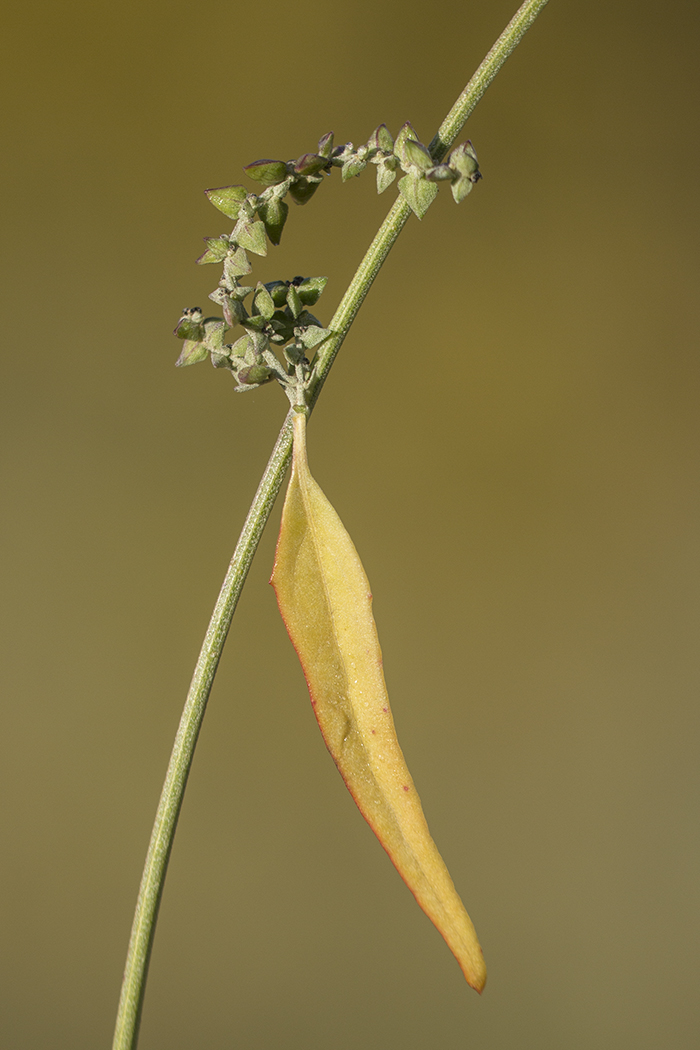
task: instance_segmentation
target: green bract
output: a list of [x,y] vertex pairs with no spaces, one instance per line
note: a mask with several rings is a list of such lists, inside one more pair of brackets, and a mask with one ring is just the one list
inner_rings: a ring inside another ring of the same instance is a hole
[[203,344],[190,340],[186,340],[183,346],[182,352],[176,362],[176,367],[182,367],[200,362],[206,359],[209,352]]
[[412,139],[406,139],[404,143],[404,155],[407,160],[409,165],[416,168],[422,172],[426,172],[433,167],[433,162],[429,150],[421,143]]
[[265,286],[270,294],[276,307],[280,307],[285,305],[287,297],[287,290],[290,282],[280,281],[275,281],[267,284]]
[[202,340],[204,332],[202,310],[198,307],[184,309],[181,317],[179,320],[174,333],[178,338],[188,340]]
[[394,146],[393,151],[403,169],[407,170],[411,163],[410,158],[406,155],[405,145],[407,141],[419,141],[418,136],[410,122],[406,122],[399,131]]
[[474,184],[472,180],[468,178],[459,178],[452,183],[451,189],[453,197],[456,203],[460,203],[471,191]]
[[303,330],[299,337],[300,343],[304,346],[306,350],[311,350],[317,347],[331,335],[331,331],[317,326],[313,325]]
[[459,175],[476,180],[480,177],[478,161],[476,153],[470,140],[453,149],[448,159],[449,164]]
[[377,173],[376,177],[378,194],[382,193],[389,187],[396,177],[396,168],[398,163],[395,157],[391,156],[390,157],[380,158],[373,161],[377,166]]
[[307,176],[316,174],[328,167],[328,160],[326,157],[312,153],[307,153],[300,157],[296,162],[294,166],[294,172],[299,175]]
[[207,248],[205,252],[196,260],[199,265],[204,264],[220,262],[225,258],[229,251],[230,245],[229,238],[224,235],[218,238],[204,238]]
[[419,219],[423,218],[438,192],[438,186],[419,175],[407,174],[398,183],[399,191]]
[[316,278],[307,278],[294,283],[298,294],[301,301],[304,305],[311,306],[317,302],[327,283],[328,277],[318,277]]
[[292,283],[288,288],[286,301],[292,315],[295,319],[298,318],[302,311],[303,305],[296,286]]
[[244,166],[244,170],[250,178],[260,183],[265,186],[270,186],[275,185],[283,181],[287,175],[287,168],[285,163],[281,161],[263,159]]
[[368,141],[368,147],[380,150],[388,154],[392,153],[394,149],[394,140],[386,124],[380,124],[375,130]]
[[254,297],[254,311],[262,316],[266,320],[270,320],[275,312],[275,305],[269,292],[264,285],[259,284]]
[[242,203],[245,199],[247,195],[247,190],[242,186],[230,186],[211,189],[205,191],[206,196],[217,209],[231,219],[236,220]]
[[283,229],[288,216],[289,208],[287,204],[278,198],[273,198],[267,201],[262,200],[258,207],[258,213],[265,226],[266,234],[273,245],[279,245]]
[[209,318],[204,323],[204,342],[206,347],[210,350],[221,350],[227,326],[223,320],[216,318]]
[[273,374],[272,369],[265,365],[257,364],[241,369],[237,374],[238,383],[243,387],[251,387],[260,385],[267,382],[273,378]]
[[245,275],[251,272],[252,267],[244,248],[238,246],[224,261],[224,276],[229,279],[233,279],[239,276]]
[[332,131],[322,136],[318,143],[318,153],[321,157],[330,158],[333,151],[334,135]]
[[265,224],[261,221],[249,222],[242,222],[239,220],[235,230],[235,239],[240,246],[261,256],[265,256],[267,251]]
[[301,205],[306,204],[317,190],[321,180],[317,178],[315,182],[313,178],[302,177],[290,185],[289,192],[295,203]]

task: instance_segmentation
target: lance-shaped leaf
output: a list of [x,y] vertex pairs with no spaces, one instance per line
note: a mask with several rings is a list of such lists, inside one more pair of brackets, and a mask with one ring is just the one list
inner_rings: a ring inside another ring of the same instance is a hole
[[486,976],[482,953],[471,922],[429,832],[421,805],[396,737],[382,670],[382,657],[371,607],[370,586],[356,551],[340,519],[309,472],[305,447],[305,416],[298,412],[294,418],[294,453],[292,474],[285,502],[272,579],[282,616],[302,665],[314,710],[326,743],[356,803],[419,904],[448,943],[470,985],[481,992]]

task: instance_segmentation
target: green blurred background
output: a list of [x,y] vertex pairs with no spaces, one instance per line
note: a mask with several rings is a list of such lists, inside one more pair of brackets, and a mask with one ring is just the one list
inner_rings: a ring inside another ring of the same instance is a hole
[[[316,730],[303,679],[268,584],[280,507],[276,508],[236,616],[197,752],[163,901],[142,1028],[141,1050],[366,1050],[531,1050],[688,1050],[698,1043],[698,429],[698,6],[695,0],[552,0],[468,123],[485,178],[458,209],[445,187],[423,223],[411,218],[342,350],[309,429],[311,467],[355,540],[371,581],[398,731],[434,834],[483,942],[490,978],[482,999],[469,990],[444,943],[417,907],[348,797]],[[359,144],[383,120],[394,132],[408,118],[426,142],[517,5],[515,0],[221,5],[205,0],[40,3],[5,8],[3,207],[3,514],[2,953],[0,1045],[12,1050],[91,1050],[109,1045],[136,890],[162,778],[200,640],[245,513],[286,409],[277,387],[238,397],[224,371],[173,368],[180,346],[170,334],[183,306],[204,305],[219,271],[193,266],[205,237],[229,228],[201,191],[243,180],[242,165],[260,157],[297,157],[328,131]],[[254,279],[326,274],[330,282],[316,312],[326,322],[396,192],[376,198],[373,170],[343,187],[337,173],[305,209],[293,209],[281,246],[255,265]]]

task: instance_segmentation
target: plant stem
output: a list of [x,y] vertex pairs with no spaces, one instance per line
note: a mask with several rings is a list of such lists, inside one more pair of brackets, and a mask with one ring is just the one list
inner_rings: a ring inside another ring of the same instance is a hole
[[[196,744],[218,664],[238,600],[256,550],[288,467],[292,443],[291,408],[279,435],[248,514],[207,629],[177,733],[152,832],[138,898],[127,957],[112,1050],[135,1050],[149,961],[169,857]],[[329,326],[334,334],[320,347],[309,395],[309,412],[313,408],[333,362],[372,283],[412,211],[401,196],[394,203],[357,270]],[[498,39],[448,114],[429,148],[436,161],[442,159],[490,83],[548,0],[526,0]]]
[[466,121],[473,111],[497,73],[546,5],[549,0],[530,0],[523,3],[490,50],[451,109],[430,145],[430,152],[436,161],[441,161],[459,134]]

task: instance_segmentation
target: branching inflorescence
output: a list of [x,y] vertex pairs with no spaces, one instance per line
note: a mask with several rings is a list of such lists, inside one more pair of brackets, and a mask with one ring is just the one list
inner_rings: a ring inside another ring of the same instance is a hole
[[[326,284],[327,277],[298,277],[251,286],[239,282],[253,270],[248,254],[267,255],[267,240],[278,246],[288,215],[287,193],[296,204],[306,204],[333,168],[340,168],[344,182],[360,174],[368,164],[375,164],[378,194],[390,187],[400,169],[404,174],[398,183],[399,191],[418,218],[422,218],[438,192],[438,182],[449,182],[455,202],[461,202],[481,176],[471,141],[456,147],[444,162],[436,164],[428,148],[420,142],[410,122],[405,123],[395,141],[384,123],[375,130],[366,144],[355,149],[351,143],[335,147],[332,131],[319,140],[317,152],[304,154],[294,161],[257,160],[244,168],[249,177],[265,188],[258,195],[238,185],[207,190],[206,195],[218,210],[236,223],[231,233],[205,239],[207,247],[198,264],[223,263],[222,277],[209,298],[222,307],[223,317],[204,317],[200,307],[184,309],[174,333],[185,342],[177,366],[191,365],[210,357],[214,367],[229,369],[237,380],[236,390],[243,393],[275,379],[281,383],[293,403],[314,375],[310,357],[332,333],[309,310],[318,300]],[[233,344],[226,341],[229,331],[239,324],[245,332]],[[244,303],[252,296],[249,309]]]

